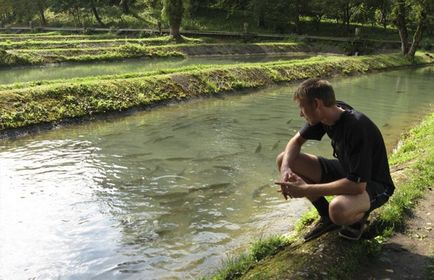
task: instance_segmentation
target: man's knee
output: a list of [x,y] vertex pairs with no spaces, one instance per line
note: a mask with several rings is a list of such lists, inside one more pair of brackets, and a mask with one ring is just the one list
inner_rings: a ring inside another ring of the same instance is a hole
[[329,207],[329,214],[330,218],[333,222],[334,223],[338,225],[345,225],[348,223],[349,217],[349,212],[350,212],[347,204],[343,201],[338,199],[335,199],[330,202]]
[[[293,172],[302,177],[306,181],[310,183],[314,182],[315,183],[319,182],[321,177],[321,169],[319,161],[317,157],[309,154],[300,153],[292,162],[289,167]],[[284,151],[277,156],[276,161],[277,167],[280,172],[280,170],[284,156]]]
[[329,214],[330,218],[335,224],[340,225],[347,225],[352,224],[356,222],[362,218],[365,212],[369,210],[369,197],[367,193],[364,193],[359,195],[341,195],[336,197],[330,202],[329,207]]
[[282,163],[284,155],[284,152],[281,152],[276,158],[276,164],[279,171],[280,171],[280,170]]

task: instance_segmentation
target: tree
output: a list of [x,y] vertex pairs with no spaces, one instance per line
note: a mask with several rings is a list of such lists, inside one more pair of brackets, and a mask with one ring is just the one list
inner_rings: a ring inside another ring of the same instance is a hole
[[97,0],[90,0],[89,2],[90,8],[92,12],[95,17],[95,18],[100,25],[103,26],[105,25],[101,19],[97,10],[97,8],[96,4],[100,4],[101,1]]
[[[433,8],[433,3],[429,0],[396,0],[393,7],[395,15],[395,25],[397,26],[399,34],[401,41],[401,48],[402,54],[411,60],[414,60],[414,56],[417,49],[422,39],[423,32],[427,25],[427,15],[432,14]],[[409,22],[413,23],[417,26],[410,44],[409,37],[408,28]]]
[[184,11],[183,8],[183,0],[163,0],[162,18],[168,22],[170,27],[170,33],[173,38],[177,41],[182,41],[182,37],[180,34],[180,28]]
[[324,6],[324,2],[321,0],[311,0],[307,3],[308,7],[304,10],[304,15],[311,17],[313,21],[315,24],[315,28],[318,32],[319,31],[320,23],[322,19],[326,13],[326,10]]
[[384,29],[388,28],[387,27],[388,21],[391,11],[391,0],[381,0],[377,1],[373,1],[377,3],[377,8],[381,15],[380,20],[381,24],[382,24]]
[[252,0],[247,7],[247,9],[253,16],[256,20],[258,27],[274,29],[278,32],[284,33],[288,31],[290,24],[291,17],[294,13],[291,9],[290,2],[285,0]]
[[[104,8],[116,4],[109,0],[56,0],[52,2],[50,8],[55,12],[64,12],[68,13],[73,16],[75,20],[78,25],[83,25],[82,19],[83,15],[93,15],[100,26],[104,26],[105,25],[98,11],[99,10]],[[41,1],[48,1],[46,0],[38,0]]]
[[[234,14],[235,11],[240,10],[247,10],[247,9],[252,1],[253,0],[220,0],[214,5],[227,11],[227,13],[228,17],[233,14]],[[267,2],[267,0],[264,0],[264,2]]]
[[9,21],[13,14],[13,5],[11,0],[0,0],[0,20],[3,22],[9,22]]

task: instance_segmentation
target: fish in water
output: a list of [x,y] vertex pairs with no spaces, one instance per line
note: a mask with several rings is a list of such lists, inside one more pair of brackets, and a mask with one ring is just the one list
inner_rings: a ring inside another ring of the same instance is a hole
[[143,153],[128,154],[122,157],[127,158],[136,158],[148,156],[153,154],[150,152],[145,152]]
[[292,121],[292,119],[289,119],[286,123],[286,124],[290,124]]
[[165,137],[159,137],[157,138],[152,142],[155,143],[159,142],[172,138],[176,137],[174,136],[167,136]]
[[192,126],[194,124],[190,123],[188,124],[175,124],[172,129],[174,131],[187,128]]
[[218,155],[214,157],[208,157],[200,158],[200,154],[196,157],[197,158],[192,160],[196,162],[208,161],[212,161],[224,159],[231,158],[240,154],[242,154],[242,152],[235,152],[237,153],[226,154]]
[[167,158],[163,160],[170,161],[184,161],[191,160],[194,158],[188,157],[174,157],[170,158]]
[[391,125],[389,123],[385,123],[382,127],[389,127]]
[[183,169],[183,170],[176,174],[179,176],[183,176],[185,174],[186,168]]
[[155,173],[160,171],[163,170],[158,164],[153,171],[152,169],[152,171],[148,174],[152,175],[155,174]]
[[271,150],[275,150],[278,146],[280,144],[280,140],[279,140],[273,145]]
[[207,185],[204,187],[199,187],[201,188],[194,187],[189,189],[188,192],[191,193],[198,191],[204,191],[209,190],[216,191],[216,190],[228,187],[232,184],[230,183],[214,183],[216,184],[211,184]]
[[259,143],[255,151],[255,153],[260,153],[262,149],[262,147],[261,143]]
[[257,198],[262,194],[263,194],[265,189],[270,187],[270,185],[268,184],[264,184],[266,185],[262,185],[255,189],[252,195],[252,198]]
[[221,169],[223,170],[232,172],[236,171],[236,169],[232,167],[229,166],[215,165],[212,167]]

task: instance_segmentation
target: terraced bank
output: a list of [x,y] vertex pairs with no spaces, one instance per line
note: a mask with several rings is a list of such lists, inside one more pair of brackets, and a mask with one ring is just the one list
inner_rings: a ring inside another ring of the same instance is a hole
[[[50,82],[35,84],[16,85],[0,87],[0,138],[11,137],[43,127],[47,129],[62,123],[75,122],[100,116],[115,112],[121,112],[136,108],[141,109],[170,102],[225,93],[236,93],[242,90],[258,88],[275,83],[289,82],[316,76],[322,77],[336,75],[360,74],[372,71],[412,65],[399,54],[359,57],[314,57],[309,59],[278,62],[260,63],[250,63],[226,66],[199,66],[173,70],[131,75],[96,77],[92,78]],[[415,60],[417,64],[434,63],[432,57],[418,52]]]
[[301,43],[260,43],[244,44],[240,43],[220,44],[200,43],[192,42],[180,44],[172,44],[158,45],[164,43],[160,42],[156,45],[149,43],[136,43],[117,41],[117,43],[108,40],[104,45],[94,46],[90,43],[83,44],[79,47],[69,48],[69,44],[64,46],[59,44],[62,48],[52,48],[53,46],[48,45],[44,48],[0,49],[0,66],[35,65],[40,65],[52,63],[109,61],[134,58],[156,58],[179,57],[202,55],[222,55],[267,54],[280,54],[284,53],[313,51],[313,48]]

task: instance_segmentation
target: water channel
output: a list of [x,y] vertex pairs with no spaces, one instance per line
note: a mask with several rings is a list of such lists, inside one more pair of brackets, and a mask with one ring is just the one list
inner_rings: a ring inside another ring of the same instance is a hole
[[[126,117],[73,126],[19,139],[0,142],[0,279],[190,279],[206,275],[216,269],[230,254],[247,248],[253,240],[269,235],[287,233],[296,220],[310,205],[303,199],[283,200],[272,183],[277,177],[273,159],[303,123],[290,97],[293,87],[284,86],[265,89],[253,93],[214,99],[197,100],[186,104],[177,104]],[[404,70],[333,80],[338,97],[369,115],[379,126],[385,137],[389,152],[395,144],[400,134],[416,123],[425,114],[432,111],[434,79],[433,75],[434,67]],[[322,155],[331,156],[328,141],[306,143],[304,151]]]
[[132,59],[121,61],[94,63],[84,63],[54,64],[46,66],[41,66],[5,68],[0,68],[0,85],[22,82],[29,82],[43,80],[67,79],[92,76],[144,72],[172,68],[177,68],[192,65],[226,64],[233,64],[243,62],[261,62],[285,60],[305,58],[316,54],[299,53],[295,52],[287,55],[255,55],[225,56],[189,57],[185,59],[179,58],[157,59]]

